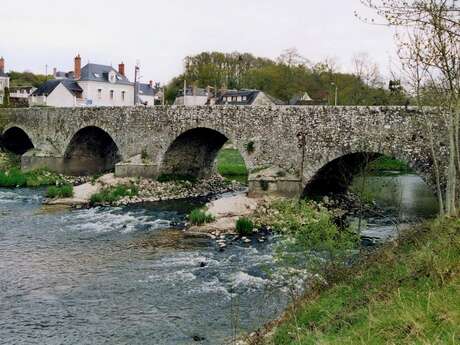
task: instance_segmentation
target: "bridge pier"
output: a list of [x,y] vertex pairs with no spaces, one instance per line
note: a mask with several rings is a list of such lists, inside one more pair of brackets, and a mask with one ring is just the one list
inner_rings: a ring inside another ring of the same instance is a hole
[[159,175],[159,165],[148,160],[142,159],[140,154],[125,161],[115,164],[115,177],[140,177],[156,179]]
[[249,197],[262,197],[267,195],[271,195],[292,198],[300,198],[302,194],[303,190],[301,179],[293,175],[288,174],[283,170],[279,168],[268,168],[258,172],[250,174],[248,179]]
[[46,169],[60,173],[64,173],[64,157],[60,156],[55,156],[48,154],[44,154],[37,150],[31,150],[21,155],[21,170],[26,172],[37,169]]

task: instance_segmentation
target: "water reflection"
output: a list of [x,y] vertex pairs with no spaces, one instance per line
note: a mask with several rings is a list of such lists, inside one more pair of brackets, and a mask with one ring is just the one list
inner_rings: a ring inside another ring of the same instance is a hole
[[381,176],[369,175],[363,177],[358,175],[354,180],[350,190],[362,197],[366,202],[374,202],[381,211],[373,217],[367,217],[368,224],[366,229],[361,233],[365,236],[386,239],[397,236],[398,230],[406,224],[434,217],[438,214],[439,210],[437,200],[433,192],[419,176],[412,174],[387,174]]

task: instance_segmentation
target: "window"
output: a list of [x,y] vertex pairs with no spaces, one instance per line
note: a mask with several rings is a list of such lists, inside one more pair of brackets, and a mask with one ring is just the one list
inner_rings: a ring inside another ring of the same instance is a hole
[[246,101],[247,99],[247,97],[246,96],[242,96],[242,101]]
[[114,91],[112,90],[110,90],[110,99],[113,100],[114,98]]
[[96,73],[93,73],[94,77],[99,78],[100,78],[100,74]]
[[122,91],[121,93],[122,101],[125,101],[125,91]]
[[98,99],[101,99],[102,97],[102,89],[98,89]]

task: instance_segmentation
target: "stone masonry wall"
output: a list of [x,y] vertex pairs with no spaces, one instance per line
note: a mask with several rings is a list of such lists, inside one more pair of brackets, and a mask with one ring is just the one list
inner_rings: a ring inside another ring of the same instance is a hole
[[[316,106],[301,107],[283,106],[257,107],[218,106],[208,107],[184,107],[173,106],[148,108],[139,107],[109,108],[38,108],[5,110],[8,120],[3,132],[14,126],[21,128],[28,134],[35,147],[33,154],[37,156],[62,158],[72,138],[79,129],[89,126],[99,127],[110,135],[118,147],[122,161],[128,161],[135,156],[145,152],[156,172],[161,170],[166,153],[178,136],[191,129],[204,128],[215,130],[231,140],[241,153],[249,170],[278,167],[288,174],[298,177],[303,187],[326,164],[346,154],[360,152],[369,152],[386,154],[406,161],[429,182],[433,180],[432,161],[426,127],[428,117],[433,123],[434,130],[439,136],[435,141],[442,144],[435,148],[443,158],[448,143],[443,143],[444,128],[440,119],[433,114],[423,115],[414,110],[400,107],[338,107]],[[248,153],[246,148],[249,142],[254,143],[254,152]],[[185,161],[191,157],[183,157]]]

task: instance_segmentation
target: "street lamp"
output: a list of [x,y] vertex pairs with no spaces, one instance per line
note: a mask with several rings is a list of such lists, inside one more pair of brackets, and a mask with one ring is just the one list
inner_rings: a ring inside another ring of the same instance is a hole
[[331,86],[334,86],[335,88],[335,106],[339,105],[338,104],[338,87],[336,83],[332,82],[331,81]]

